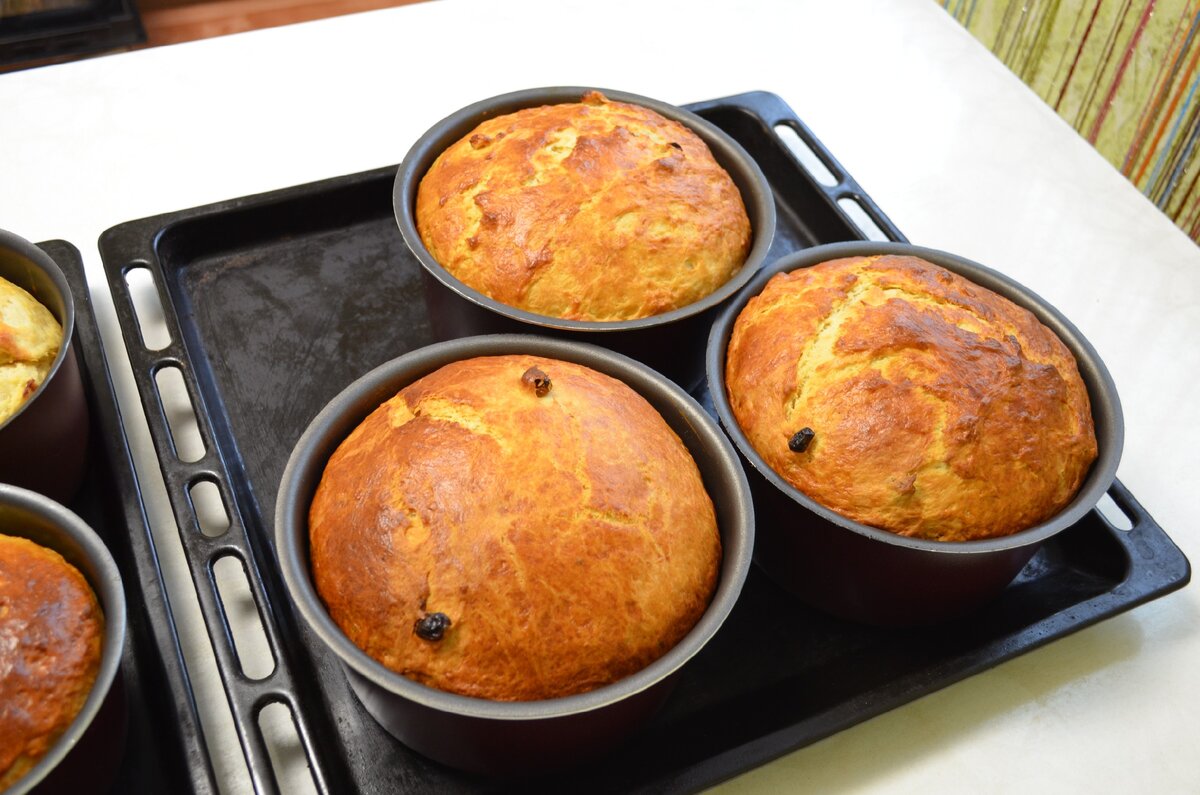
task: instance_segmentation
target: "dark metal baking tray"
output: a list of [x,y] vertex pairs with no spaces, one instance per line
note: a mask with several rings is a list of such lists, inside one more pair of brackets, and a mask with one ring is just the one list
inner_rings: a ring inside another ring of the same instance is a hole
[[76,315],[74,345],[89,406],[91,424],[86,479],[69,507],[88,523],[104,541],[118,566],[125,590],[128,611],[127,636],[120,671],[127,707],[127,733],[123,756],[112,791],[116,793],[189,791],[208,793],[217,791],[198,718],[155,548],[144,510],[139,488],[79,252],[71,243],[55,240],[38,244],[63,270],[75,299]]
[[[100,247],[129,354],[254,783],[262,792],[278,789],[256,717],[265,704],[279,702],[291,710],[316,783],[323,792],[497,791],[513,784],[459,774],[411,753],[377,726],[354,698],[337,663],[297,621],[281,587],[271,544],[274,497],[289,451],[312,417],[337,392],[368,369],[431,340],[419,273],[395,226],[390,205],[394,166],[121,224],[102,235]],[[1115,482],[1109,494],[1134,524],[1128,533],[1115,529],[1097,510],[1046,545],[999,600],[970,618],[934,631],[888,631],[847,624],[807,608],[753,571],[737,608],[711,644],[685,668],[666,708],[638,737],[599,765],[571,771],[570,790],[673,792],[700,789],[1184,585],[1191,574],[1185,557],[1122,485]],[[757,92],[688,106],[734,136],[759,162],[775,190],[780,225],[771,257],[807,246],[865,236],[839,208],[839,200],[855,200],[885,237],[904,238],[785,103],[772,94]],[[209,573],[214,559],[235,554],[243,563],[277,665],[271,675],[255,682],[242,675]],[[165,366],[181,370],[207,450],[195,463],[182,463],[175,454],[154,375]],[[144,347],[125,275],[137,266],[150,269],[171,334],[171,343],[157,352]],[[217,541],[198,534],[187,488],[201,479],[217,482],[231,518],[229,530]],[[781,124],[796,132],[834,177],[829,186],[815,180],[774,132]],[[543,780],[545,790],[565,789],[563,780]]]
[[139,12],[134,0],[76,0],[68,3],[47,4],[45,9],[32,8],[24,12],[0,16],[0,66],[34,65],[65,58],[87,55],[129,47],[147,41]]

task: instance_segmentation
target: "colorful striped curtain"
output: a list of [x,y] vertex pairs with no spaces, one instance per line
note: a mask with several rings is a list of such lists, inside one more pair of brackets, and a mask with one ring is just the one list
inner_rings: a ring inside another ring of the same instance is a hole
[[1185,232],[1200,243],[1200,159],[1196,150],[1200,131],[1200,100],[1198,96],[1200,48],[1200,0],[941,0],[945,8],[1052,107]]

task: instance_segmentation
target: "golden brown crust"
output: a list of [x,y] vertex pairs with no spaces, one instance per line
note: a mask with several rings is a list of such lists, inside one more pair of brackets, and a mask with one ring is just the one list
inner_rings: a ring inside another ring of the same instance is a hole
[[57,355],[63,336],[62,328],[49,310],[22,288],[0,277],[0,425],[19,409],[45,379]]
[[741,197],[731,178],[715,161],[705,143],[693,131],[646,108],[608,100],[591,91],[578,102],[530,108],[486,121],[439,156],[419,185],[415,212],[418,232],[434,259],[464,283],[503,303],[543,315],[580,320],[622,320],[650,316],[691,304],[716,290],[741,268],[749,250],[751,229]]
[[[1072,354],[1053,332],[1012,302],[944,269],[914,257],[878,256],[842,259],[774,276],[738,317],[726,355],[727,390],[737,422],[771,468],[812,499],[856,521],[904,535],[945,540],[965,540],[1011,534],[1050,518],[1067,504],[1079,488],[1097,452],[1089,399]],[[789,450],[790,437],[807,426],[815,435],[803,453]]]
[[[423,684],[466,695],[497,700],[535,700],[588,691],[638,671],[676,645],[705,610],[714,589],[721,552],[712,505],[688,451],[653,408],[623,383],[579,365],[528,355],[476,358],[451,364],[413,383],[367,417],[330,458],[310,509],[311,562],[316,587],[335,621],[358,646],[390,668]],[[413,632],[416,621],[440,611],[452,622],[440,641],[423,640]],[[535,366],[550,378],[549,392],[524,375]]]
[[104,621],[97,599],[82,574],[57,553],[24,538],[0,535],[0,790],[6,789],[37,763],[72,722],[89,695],[99,669]]

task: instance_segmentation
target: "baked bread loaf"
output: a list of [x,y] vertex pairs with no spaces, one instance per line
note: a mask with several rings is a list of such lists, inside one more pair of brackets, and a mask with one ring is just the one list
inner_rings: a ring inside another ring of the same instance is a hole
[[316,588],[334,620],[354,643],[387,667],[425,685],[468,696],[505,701],[548,699],[591,690],[636,672],[674,647],[703,614],[714,591],[721,551],[713,507],[690,453],[658,413],[625,383],[577,364],[525,355],[460,360],[414,382],[368,416],[331,455],[310,507],[311,567]]
[[738,424],[772,469],[813,500],[855,521],[907,536],[953,541],[1008,535],[1048,520],[1071,501],[1097,454],[1089,397],[1072,354],[1051,330],[1013,302],[936,265],[910,256],[870,256],[836,260],[774,276],[741,313],[732,332],[726,359],[727,393]]
[[101,659],[104,619],[98,601],[83,575],[56,552],[22,537],[0,535],[0,792],[16,782],[46,754],[82,708],[95,682]]
[[63,334],[62,328],[51,312],[24,289],[0,277],[0,425],[17,412],[46,378],[62,344]]
[[415,210],[418,233],[435,260],[462,282],[504,304],[543,315],[576,320],[609,321],[648,317],[691,304],[718,289],[742,267],[750,248],[751,228],[739,190],[699,137],[683,125],[644,107],[612,101],[592,90],[578,102],[529,108],[485,121],[439,156],[419,184]]

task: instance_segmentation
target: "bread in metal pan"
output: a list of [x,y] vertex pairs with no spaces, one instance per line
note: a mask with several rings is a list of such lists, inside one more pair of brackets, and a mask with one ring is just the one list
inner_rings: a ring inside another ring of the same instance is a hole
[[1049,519],[1071,501],[1098,453],[1089,398],[1072,354],[1054,333],[1029,312],[996,293],[917,257],[888,255],[840,259],[778,275],[742,310],[732,333],[726,359],[727,391],[735,417],[754,447],[780,476],[817,502],[855,521],[908,536],[953,541],[1009,535]]
[[332,618],[356,645],[389,668],[428,686],[469,696],[506,701],[547,699],[592,690],[640,670],[674,646],[704,613],[714,590],[721,553],[713,506],[689,451],[652,406],[624,383],[581,365],[533,356],[511,355],[462,360],[419,379],[375,410],[340,445],[327,464],[309,511],[313,581]]
[[0,792],[13,784],[41,759],[70,725],[90,694],[100,667],[104,620],[97,598],[82,574],[54,551],[25,538],[0,534]]
[[24,289],[0,276],[0,424],[19,410],[45,379],[57,357],[63,336],[62,328],[51,312]]
[[542,315],[588,321],[629,320],[663,313],[698,301],[724,284],[742,267],[751,246],[751,229],[742,198],[730,176],[714,159],[706,144],[689,128],[644,107],[608,100],[593,90],[576,102],[529,108],[485,121],[439,156],[419,184],[415,211],[418,233],[435,259],[459,280],[499,302]]

